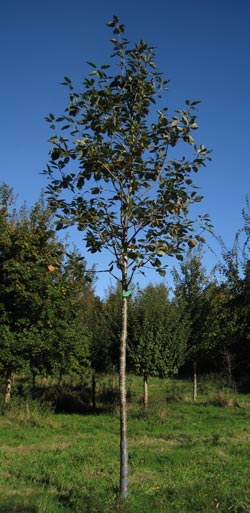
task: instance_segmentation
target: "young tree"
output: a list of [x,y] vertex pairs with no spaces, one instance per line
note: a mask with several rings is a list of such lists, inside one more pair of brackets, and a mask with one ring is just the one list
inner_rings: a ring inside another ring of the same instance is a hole
[[51,342],[49,355],[49,370],[50,374],[56,375],[61,383],[65,374],[82,377],[84,373],[89,372],[90,366],[90,331],[86,314],[86,299],[92,291],[92,273],[86,269],[86,262],[76,249],[72,252],[66,254],[66,258],[60,267],[55,268],[51,272],[53,275],[53,288],[49,297],[50,305],[48,312],[49,333]]
[[[168,113],[168,107],[153,110],[157,101],[162,105],[161,97],[167,90],[168,81],[163,79],[154,61],[154,49],[141,40],[133,46],[124,36],[124,26],[116,16],[108,24],[113,30],[111,61],[115,61],[113,66],[105,64],[99,68],[90,61],[91,73],[84,79],[82,92],[76,92],[69,77],[65,77],[64,83],[69,89],[69,103],[64,114],[56,119],[52,113],[46,118],[55,134],[51,138],[51,160],[45,171],[50,182],[48,188],[50,205],[57,211],[59,229],[75,224],[82,233],[87,248],[92,254],[106,250],[112,255],[108,271],[120,281],[122,293],[122,320],[120,350],[120,484],[121,497],[126,498],[128,490],[128,455],[126,389],[126,354],[128,298],[131,293],[129,288],[133,275],[147,266],[151,266],[163,275],[165,271],[161,263],[161,257],[174,256],[180,257],[187,244],[195,245],[194,224],[188,215],[190,205],[202,199],[192,185],[192,172],[196,173],[209,157],[207,148],[195,145],[192,133],[198,128],[194,111],[197,102],[186,101],[185,109],[176,111],[172,118]],[[179,145],[181,155],[179,159],[175,158],[177,152],[169,152]],[[182,157],[185,144],[187,148],[187,157]]]
[[221,308],[217,313],[217,324],[221,318],[221,321],[218,328],[218,337],[226,365],[229,382],[235,387],[234,378],[246,376],[249,371],[249,315],[250,311],[249,306],[249,289],[250,235],[250,211],[249,198],[246,197],[245,205],[242,211],[243,222],[243,226],[237,230],[233,240],[233,244],[228,248],[221,237],[217,237],[221,251],[221,258],[218,266],[221,273],[222,282],[218,289],[218,298],[217,305],[223,304]]
[[215,282],[210,284],[204,293],[204,299],[207,304],[203,328],[203,338],[205,342],[205,346],[210,350],[210,355],[216,362],[216,369],[224,370],[230,385],[234,388],[234,380],[233,373],[236,362],[236,358],[235,349],[237,337],[238,314],[237,296],[234,296],[233,291],[229,289],[226,283],[220,284]]
[[250,260],[247,260],[246,264],[245,264],[243,277],[241,283],[241,288],[237,298],[236,299],[236,308],[238,313],[237,318],[237,330],[235,339],[237,342],[235,349],[237,357],[236,363],[237,365],[237,373],[238,377],[244,377],[249,389],[250,377],[249,379],[250,361]]
[[88,324],[90,329],[91,339],[91,345],[90,343],[91,353],[92,383],[92,402],[94,411],[96,406],[96,374],[105,372],[112,373],[112,386],[113,392],[115,387],[115,374],[117,371],[117,365],[119,357],[119,344],[121,325],[121,292],[120,287],[110,287],[104,300],[93,296],[92,300],[88,302]]
[[207,312],[207,301],[209,294],[205,294],[205,290],[208,285],[208,280],[202,262],[202,256],[199,248],[193,255],[189,250],[184,261],[180,264],[180,273],[175,269],[173,273],[175,285],[175,302],[185,311],[185,315],[189,325],[187,338],[186,355],[185,360],[193,363],[193,400],[197,401],[197,363],[201,356],[207,352],[207,345],[204,338],[204,332],[205,320]]
[[180,310],[168,299],[168,291],[164,284],[155,286],[149,285],[143,290],[138,292],[133,305],[133,314],[132,339],[129,345],[129,355],[133,362],[133,367],[136,372],[143,376],[144,406],[146,411],[148,404],[148,376],[155,376],[164,377],[176,374],[185,357],[186,335],[187,331],[184,319],[181,319]]

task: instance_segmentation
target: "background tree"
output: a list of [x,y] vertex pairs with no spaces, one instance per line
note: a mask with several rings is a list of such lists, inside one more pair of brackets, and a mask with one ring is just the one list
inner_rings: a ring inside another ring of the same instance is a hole
[[249,241],[250,227],[250,210],[248,197],[246,197],[245,206],[242,211],[243,222],[243,226],[237,230],[230,248],[226,245],[221,237],[216,237],[220,245],[221,254],[218,267],[220,272],[220,285],[218,289],[218,306],[223,302],[223,308],[217,311],[217,323],[221,319],[218,329],[218,340],[220,341],[221,353],[224,358],[229,383],[234,387],[236,377],[241,379],[244,375],[246,382],[250,381],[247,375],[249,371],[249,341],[250,337],[249,312],[249,267],[250,255],[249,251],[250,247]]
[[[236,234],[235,240],[238,242],[237,247],[237,252],[234,253],[234,269],[235,267],[234,280],[230,281],[230,288],[234,295],[234,302],[233,307],[237,317],[237,329],[235,333],[234,354],[236,355],[235,364],[236,375],[239,380],[243,378],[249,389],[250,349],[250,268],[250,210],[249,197],[246,196],[244,208],[242,210],[243,225]],[[236,245],[235,243],[233,249]]]
[[237,356],[236,361],[236,368],[237,378],[243,378],[249,390],[250,378],[249,379],[250,364],[250,261],[247,260],[244,267],[244,272],[241,283],[240,291],[236,300],[236,306],[238,314],[237,319],[237,330],[235,339],[236,341],[235,348],[235,352]]
[[85,298],[89,296],[92,291],[92,271],[87,271],[85,260],[76,249],[72,252],[66,254],[66,258],[60,268],[54,268],[51,272],[53,275],[53,294],[49,297],[50,305],[49,312],[50,340],[51,353],[48,355],[49,365],[49,373],[58,377],[60,383],[62,383],[64,375],[71,375],[71,377],[82,377],[90,372],[90,344],[91,338],[86,311],[86,305]]
[[[63,247],[57,240],[50,222],[51,214],[41,199],[30,211],[24,206],[18,211],[15,208],[14,200],[12,192],[4,183],[0,191],[1,195],[0,200],[1,205],[0,218],[0,318],[5,334],[5,342],[7,331],[10,335],[10,342],[9,349],[12,355],[12,366],[6,363],[11,361],[2,354],[2,364],[5,368],[6,377],[9,389],[12,373],[22,369],[25,361],[28,366],[27,358],[32,357],[29,353],[30,345],[30,338],[36,338],[36,353],[42,351],[40,343],[43,337],[37,336],[44,328],[43,316],[47,307],[46,298],[52,285],[47,266],[53,263],[57,265],[63,257]],[[37,337],[33,337],[35,328]]]
[[205,291],[208,286],[208,280],[205,269],[202,265],[202,257],[200,249],[194,253],[189,251],[186,255],[185,259],[180,265],[180,273],[175,269],[173,273],[175,286],[175,300],[179,306],[184,310],[188,325],[189,333],[187,337],[186,356],[185,358],[186,362],[192,362],[193,370],[193,400],[196,401],[197,397],[197,363],[209,349],[204,334],[204,330],[206,315],[208,310],[209,288],[206,295]]
[[5,375],[7,395],[9,401],[11,386],[11,377],[14,372],[25,372],[32,375],[34,384],[37,375],[51,374],[61,376],[66,372],[83,372],[89,362],[86,327],[80,319],[83,297],[91,286],[89,274],[86,270],[86,262],[77,254],[66,255],[64,246],[56,237],[50,212],[41,198],[30,210],[23,206],[17,212],[12,192],[4,183],[1,189],[0,234],[0,314],[2,343],[0,354],[0,367]]
[[121,337],[121,333],[122,319],[121,315],[122,311],[122,294],[121,285],[118,283],[116,287],[109,287],[104,301],[104,310],[107,328],[108,330],[108,335],[109,343],[108,341],[110,363],[109,367],[114,373],[118,371],[119,353],[119,341]]
[[133,362],[133,367],[136,373],[143,376],[144,401],[144,408],[147,409],[148,403],[148,377],[153,376],[164,377],[176,374],[185,357],[186,335],[186,328],[184,319],[181,319],[180,310],[168,299],[168,291],[164,283],[156,286],[148,285],[143,291],[139,290],[133,305],[133,319],[132,338],[129,345],[129,355]]
[[[84,79],[82,92],[76,92],[69,77],[65,77],[64,83],[69,89],[69,103],[64,114],[58,118],[51,114],[47,118],[55,135],[51,137],[51,162],[45,171],[50,182],[48,188],[50,205],[57,211],[59,229],[75,224],[82,233],[88,251],[95,253],[107,250],[111,255],[109,272],[120,281],[122,290],[122,321],[120,351],[120,422],[121,438],[120,488],[122,497],[127,497],[128,477],[126,377],[127,307],[131,281],[135,272],[140,272],[147,264],[164,274],[160,257],[180,256],[187,243],[193,244],[195,235],[194,224],[188,215],[190,205],[201,200],[192,184],[192,172],[196,173],[208,158],[208,150],[202,145],[195,145],[192,134],[197,128],[194,110],[197,102],[186,101],[185,109],[176,111],[173,117],[169,115],[167,107],[153,108],[157,101],[162,106],[161,96],[167,91],[168,81],[163,79],[154,61],[154,50],[142,40],[132,46],[124,36],[124,27],[116,16],[108,24],[113,30],[111,59],[115,66],[104,64],[99,68],[90,61],[91,73]],[[179,144],[181,157],[175,158],[177,152],[169,152]],[[187,148],[187,157],[183,157],[185,143]]]
[[217,371],[226,375],[228,383],[234,388],[235,381],[233,375],[233,371],[236,364],[236,356],[235,351],[238,316],[236,305],[235,297],[228,287],[226,283],[219,284],[213,282],[204,293],[209,297],[207,303],[206,314],[204,320],[204,328],[203,332],[206,345],[210,350],[210,356],[212,367]]

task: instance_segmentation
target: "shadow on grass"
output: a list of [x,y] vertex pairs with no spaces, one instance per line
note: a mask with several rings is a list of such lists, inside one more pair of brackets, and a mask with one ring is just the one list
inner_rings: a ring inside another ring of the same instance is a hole
[[0,513],[38,513],[38,510],[36,506],[32,506],[26,505],[16,502],[16,500],[11,498],[0,502]]
[[27,387],[25,382],[24,385],[21,381],[16,387],[15,395],[13,393],[12,404],[15,399],[21,399],[27,402],[33,401],[40,405],[41,407],[49,409],[55,413],[76,414],[86,415],[91,414],[111,413],[119,402],[119,394],[117,390],[113,390],[109,387],[104,385],[97,391],[95,399],[95,406],[93,406],[93,399],[91,389],[88,385],[75,385],[64,383],[60,385],[59,384],[45,385],[36,385],[33,389],[29,383]]

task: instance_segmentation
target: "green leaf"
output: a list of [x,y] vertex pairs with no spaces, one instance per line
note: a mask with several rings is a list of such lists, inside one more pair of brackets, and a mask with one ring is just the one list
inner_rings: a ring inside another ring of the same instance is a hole
[[106,26],[111,27],[115,27],[115,25],[119,22],[119,18],[117,16],[113,16],[113,20],[106,23]]
[[96,66],[93,62],[89,61],[86,61],[88,65],[89,65],[94,68],[96,68]]
[[98,187],[95,187],[91,188],[91,192],[94,196],[95,195],[100,193],[100,188]]
[[199,242],[204,243],[206,242],[205,238],[198,235],[196,235],[196,238]]
[[165,277],[166,275],[166,270],[162,269],[157,269],[157,271],[160,276]]

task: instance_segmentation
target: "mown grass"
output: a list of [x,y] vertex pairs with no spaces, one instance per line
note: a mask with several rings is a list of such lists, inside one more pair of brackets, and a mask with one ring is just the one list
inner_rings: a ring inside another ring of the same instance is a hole
[[[146,415],[142,409],[141,394],[142,382],[137,378],[129,377],[128,383],[130,400],[128,421],[129,433],[129,498],[125,503],[119,499],[119,418],[115,405],[112,413],[77,415],[54,414],[31,401],[12,406],[0,419],[0,443],[1,447],[0,480],[0,513],[157,513],[189,513],[194,512],[245,513],[250,512],[250,490],[248,485],[250,469],[250,395],[233,395],[229,389],[218,382],[211,383],[207,379],[200,383],[200,395],[197,403],[192,405],[192,383],[187,381],[151,379],[150,384],[150,406]],[[102,384],[107,392],[107,381]]]

